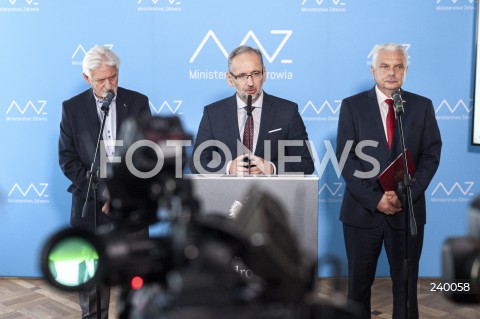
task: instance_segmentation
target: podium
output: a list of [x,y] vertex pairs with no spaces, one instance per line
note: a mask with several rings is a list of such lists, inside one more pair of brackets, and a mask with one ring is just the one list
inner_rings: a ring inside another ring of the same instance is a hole
[[277,200],[284,209],[293,231],[294,231],[302,250],[310,256],[316,259],[318,255],[318,185],[319,177],[314,175],[306,175],[254,176],[237,177],[226,175],[184,175],[191,180],[194,194],[200,202],[202,214],[215,213],[229,215],[231,208],[236,201],[244,204],[247,193],[253,188],[270,195]]

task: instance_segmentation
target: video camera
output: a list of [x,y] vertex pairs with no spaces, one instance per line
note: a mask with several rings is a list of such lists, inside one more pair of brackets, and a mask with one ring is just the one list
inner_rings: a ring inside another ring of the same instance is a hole
[[448,238],[444,243],[442,253],[442,288],[445,296],[454,301],[460,303],[480,303],[480,197],[477,197],[471,204],[468,214],[469,234],[465,237],[458,237]]
[[[127,119],[122,128],[123,146],[117,149],[120,160],[108,166],[107,183],[111,198],[113,229],[100,229],[95,233],[69,228],[54,234],[45,244],[41,256],[41,267],[47,281],[61,290],[72,291],[103,285],[121,287],[119,317],[140,319],[155,318],[203,318],[241,319],[246,318],[356,318],[355,308],[321,304],[316,297],[317,262],[302,253],[282,207],[272,197],[257,190],[252,190],[243,206],[234,219],[222,214],[202,214],[188,179],[179,177],[178,164],[187,162],[179,147],[191,138],[184,132],[177,117],[155,117],[151,119]],[[130,233],[155,225],[163,227],[163,234],[146,238],[131,238]]]

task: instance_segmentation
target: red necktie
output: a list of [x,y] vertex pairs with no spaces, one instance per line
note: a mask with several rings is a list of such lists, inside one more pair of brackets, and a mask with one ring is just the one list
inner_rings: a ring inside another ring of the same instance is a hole
[[387,115],[386,123],[387,131],[387,141],[389,149],[391,149],[395,125],[395,112],[393,106],[393,99],[386,99],[385,101],[388,105],[389,107]]
[[[245,124],[243,136],[243,143],[249,150],[253,152],[253,146],[254,128],[253,115],[247,115],[247,118]],[[256,107],[252,107],[252,113],[255,108]]]

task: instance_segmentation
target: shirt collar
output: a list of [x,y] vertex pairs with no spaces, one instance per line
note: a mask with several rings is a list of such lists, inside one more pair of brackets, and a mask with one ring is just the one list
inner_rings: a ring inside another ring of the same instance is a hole
[[378,104],[378,105],[382,105],[382,103],[384,103],[386,99],[389,99],[389,97],[388,97],[381,91],[380,90],[376,84],[375,88]]
[[[252,103],[252,107],[259,108],[261,108],[263,104],[263,98],[264,96],[263,91],[262,91],[259,97],[256,101]],[[237,108],[238,109],[243,109],[245,106],[245,102],[241,100],[238,94],[236,94]]]

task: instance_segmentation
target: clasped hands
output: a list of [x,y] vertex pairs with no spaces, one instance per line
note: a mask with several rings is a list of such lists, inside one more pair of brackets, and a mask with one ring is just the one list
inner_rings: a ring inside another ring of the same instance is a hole
[[[229,174],[234,175],[245,175],[249,174],[254,175],[272,175],[274,171],[272,163],[260,157],[253,155],[242,154],[233,160],[232,161],[229,171]],[[250,166],[250,173],[249,170],[249,164]]]
[[399,199],[394,191],[388,191],[383,194],[383,195],[380,201],[377,206],[377,210],[387,215],[393,215],[403,210],[402,209],[401,203]]

